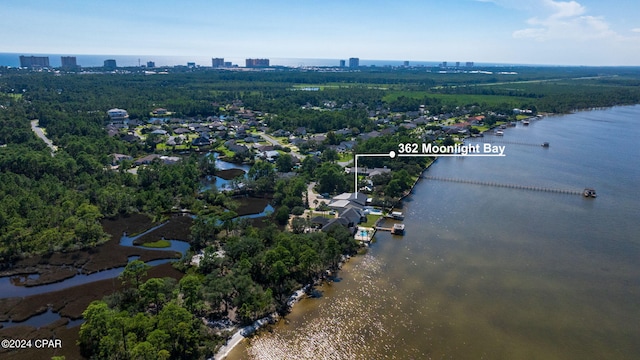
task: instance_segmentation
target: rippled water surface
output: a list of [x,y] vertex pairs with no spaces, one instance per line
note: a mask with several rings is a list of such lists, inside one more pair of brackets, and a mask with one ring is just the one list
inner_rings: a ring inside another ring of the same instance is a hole
[[405,205],[406,236],[400,237],[380,232],[366,255],[353,258],[340,273],[341,281],[319,287],[323,297],[304,300],[273,330],[254,337],[232,354],[233,359],[637,359],[640,352],[640,229],[639,212],[640,159],[636,143],[640,133],[640,105],[583,112],[533,121],[530,125],[506,129],[504,137],[484,137],[485,142],[509,141],[533,144],[551,143],[549,147],[506,144],[505,158],[440,158],[427,175],[567,189],[596,188],[598,199],[587,199],[579,196],[428,180],[420,181]]

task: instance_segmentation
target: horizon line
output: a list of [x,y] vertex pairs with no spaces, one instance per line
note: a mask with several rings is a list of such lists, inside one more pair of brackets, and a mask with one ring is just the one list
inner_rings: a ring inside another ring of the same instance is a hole
[[[295,60],[309,60],[338,61],[343,60],[347,61],[351,58],[358,58],[360,62],[389,62],[400,63],[409,62],[409,67],[416,67],[415,63],[423,64],[428,63],[434,66],[442,65],[447,62],[446,68],[467,68],[466,63],[473,63],[474,67],[481,66],[510,67],[607,67],[611,68],[620,67],[628,67],[626,68],[640,67],[640,64],[636,65],[596,65],[574,64],[548,64],[520,63],[493,61],[454,61],[444,60],[440,61],[432,60],[390,59],[380,59],[364,58],[353,56],[341,58],[317,57],[282,57],[278,56],[274,57],[260,56],[245,57],[237,56],[223,57],[207,55],[181,55],[117,54],[75,53],[49,53],[33,52],[29,53],[25,52],[6,52],[0,51],[0,54],[22,56],[46,56],[50,57],[65,56],[104,56],[106,61],[111,57],[125,57],[140,58],[145,57],[150,58],[154,57],[167,58],[204,58],[213,59],[218,58],[227,59],[242,60],[260,58],[264,59]],[[302,64],[301,66],[333,67],[337,67],[340,65],[306,65]],[[293,67],[297,67],[289,65],[270,64],[270,67],[276,66]],[[195,64],[199,67],[213,67],[210,65]],[[183,66],[180,64],[174,64],[172,65],[159,65],[162,66]],[[145,59],[145,63],[149,61],[156,62],[152,59]],[[140,65],[129,65],[124,67],[135,67]],[[100,67],[96,65],[92,66],[86,65],[86,67]],[[360,65],[360,67],[367,67],[372,65]],[[0,65],[1,66],[10,66],[8,65]]]

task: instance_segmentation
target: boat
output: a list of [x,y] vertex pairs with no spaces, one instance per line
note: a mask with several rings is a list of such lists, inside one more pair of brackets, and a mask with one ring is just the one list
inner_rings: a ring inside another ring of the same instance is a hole
[[524,120],[523,119],[522,124],[526,126],[529,125],[530,121],[529,123],[529,120]]
[[405,225],[403,224],[394,224],[392,229],[391,233],[395,235],[404,235],[405,227]]
[[504,134],[504,132],[499,130],[495,132],[495,135],[498,136],[503,136]]
[[591,188],[585,188],[583,192],[583,196],[585,197],[596,198],[597,196],[595,189]]
[[395,219],[402,220],[404,219],[404,216],[402,212],[395,212],[395,211],[391,213],[391,217]]

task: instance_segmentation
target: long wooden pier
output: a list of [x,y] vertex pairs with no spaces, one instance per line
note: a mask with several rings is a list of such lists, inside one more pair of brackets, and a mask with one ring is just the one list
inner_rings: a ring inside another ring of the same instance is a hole
[[481,181],[461,179],[457,178],[451,178],[432,176],[423,176],[424,179],[460,183],[487,186],[507,188],[525,190],[546,192],[555,193],[574,195],[583,195],[583,190],[559,189],[542,187],[525,185],[515,184],[508,184],[502,183]]
[[[549,143],[548,142],[538,143],[529,143],[525,142],[511,141],[498,139],[494,139],[492,138],[490,143],[508,144],[511,145],[531,146],[540,147],[549,147]],[[485,142],[480,142],[478,143],[482,144]]]

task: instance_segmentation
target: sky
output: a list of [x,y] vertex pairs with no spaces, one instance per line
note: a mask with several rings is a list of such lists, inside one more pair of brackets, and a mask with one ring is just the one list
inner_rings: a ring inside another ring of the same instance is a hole
[[0,0],[0,52],[32,54],[99,54],[122,55],[197,56],[232,58],[267,58],[346,59],[350,57],[374,60],[435,61],[518,64],[606,66],[640,66],[640,0],[580,0],[576,1],[536,0],[281,0],[101,0]]

